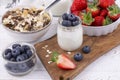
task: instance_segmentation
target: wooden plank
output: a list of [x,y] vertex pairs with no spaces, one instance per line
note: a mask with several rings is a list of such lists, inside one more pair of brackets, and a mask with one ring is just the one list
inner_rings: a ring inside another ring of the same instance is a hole
[[[95,37],[84,36],[84,40],[82,46],[77,50],[73,52],[71,53],[73,54],[68,55],[66,51],[62,50],[58,45],[57,43],[57,39],[55,35],[53,38],[52,38],[48,40],[44,41],[40,43],[35,44],[35,46],[37,53],[38,56],[41,60],[43,64],[53,80],[71,80],[87,67],[87,66],[95,60],[99,58],[99,57],[103,55],[110,50],[115,47],[119,45],[120,43],[120,24],[117,29],[112,33],[109,34],[105,36]],[[67,54],[70,59],[77,65],[77,68],[73,70],[62,70],[57,67],[55,63],[48,64],[48,62],[51,58],[51,54],[50,53],[50,57],[47,58],[45,57],[47,53],[46,50],[42,49],[43,45],[44,47],[45,45],[49,45],[48,46],[47,50],[48,49],[52,51],[58,51],[56,52]],[[75,52],[80,52],[83,54],[84,58],[82,61],[78,62],[74,61],[73,57],[74,53],[77,53]],[[86,45],[87,45],[91,46],[91,50],[92,49],[90,53],[88,54],[87,54],[82,53],[81,49],[81,48]]]

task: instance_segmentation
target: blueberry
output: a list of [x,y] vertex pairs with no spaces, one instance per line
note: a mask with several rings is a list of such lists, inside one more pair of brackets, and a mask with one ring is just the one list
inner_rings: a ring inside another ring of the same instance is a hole
[[4,58],[9,60],[12,56],[12,53],[7,51],[5,51],[4,56]]
[[77,61],[81,61],[83,59],[83,55],[80,53],[78,53],[74,55],[74,59]]
[[16,49],[13,49],[12,52],[12,56],[17,57],[19,55],[20,55],[21,52],[20,51],[17,47]]
[[7,49],[6,48],[5,53],[9,53],[10,52],[11,54],[12,50],[11,49]]
[[79,24],[79,21],[73,21],[72,24],[72,26],[75,26]]
[[20,69],[23,73],[24,72],[30,69],[27,65],[26,63],[22,63],[18,65],[19,71]]
[[19,72],[18,67],[18,65],[16,64],[11,63],[7,63],[5,66],[7,70],[12,72],[17,73]]
[[31,60],[25,63],[27,64],[29,68],[31,68],[36,64],[32,61],[34,60]]
[[16,60],[16,59],[12,57],[10,60],[11,61],[15,62]]
[[13,44],[12,47],[12,49],[15,49],[17,47],[21,47],[21,45],[19,44]]
[[75,21],[79,21],[79,19],[76,15],[75,17]]
[[65,20],[63,20],[62,23],[62,25],[68,27],[72,26],[72,25],[71,21]]
[[85,53],[89,53],[91,50],[92,49],[88,46],[84,46],[82,49],[83,52]]
[[27,50],[27,53],[28,57],[31,57],[33,54],[31,50]]
[[68,14],[66,13],[65,12],[62,16],[63,21],[64,20],[68,20]]
[[30,50],[30,47],[27,45],[23,45],[22,48],[24,51]]
[[22,56],[24,56],[25,60],[29,58],[27,54],[23,53]]
[[24,59],[26,58],[22,55],[18,55],[20,56],[17,56],[16,61],[18,62],[26,60]]
[[75,21],[76,18],[74,14],[69,14],[68,16],[68,20],[73,21]]

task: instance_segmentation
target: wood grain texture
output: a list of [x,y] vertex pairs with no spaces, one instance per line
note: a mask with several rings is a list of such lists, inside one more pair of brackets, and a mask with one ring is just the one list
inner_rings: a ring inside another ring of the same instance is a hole
[[[110,50],[120,44],[120,24],[117,29],[112,33],[109,34],[105,36],[96,37],[92,37],[84,36],[84,40],[82,46],[77,50],[73,52],[71,53],[73,54],[68,55],[66,51],[62,50],[58,45],[57,43],[57,39],[55,35],[53,38],[52,38],[48,40],[44,41],[40,43],[35,44],[36,51],[38,56],[41,60],[43,64],[53,80],[71,80],[76,76],[83,70],[91,63],[98,58],[103,55]],[[45,57],[47,53],[42,47],[46,45],[48,45],[48,48],[47,49],[51,51],[58,51],[56,52],[67,54],[70,59],[77,65],[77,68],[73,70],[62,70],[57,67],[55,63],[48,64],[48,62],[51,58],[51,54],[50,53],[50,57],[47,58]],[[82,61],[78,62],[77,62],[73,60],[73,56],[76,52],[80,52],[83,54],[84,58]],[[81,48],[86,45],[92,46],[91,47],[91,52],[88,54],[87,54],[82,53],[81,49]]]

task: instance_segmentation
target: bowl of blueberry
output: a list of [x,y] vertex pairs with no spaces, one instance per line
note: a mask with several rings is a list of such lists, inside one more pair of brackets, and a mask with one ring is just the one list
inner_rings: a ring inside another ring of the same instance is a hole
[[36,63],[36,58],[35,53],[36,53],[35,49],[31,44],[27,43],[20,42],[18,43],[13,43],[11,44],[4,50],[2,55],[4,60],[5,60],[5,64],[4,65],[6,69],[8,72],[9,73],[16,76],[21,76],[26,74],[32,71],[33,70]]

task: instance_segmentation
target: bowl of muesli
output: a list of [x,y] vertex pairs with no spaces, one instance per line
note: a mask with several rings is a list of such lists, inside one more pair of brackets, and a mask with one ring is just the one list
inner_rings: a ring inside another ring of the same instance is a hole
[[[51,11],[44,11],[43,10],[45,9],[42,7],[39,8],[31,6],[19,6],[14,8],[13,8],[9,10],[3,15],[2,20],[3,27],[4,27],[7,33],[7,34],[11,36],[17,40],[27,42],[31,42],[35,41],[39,39],[47,32],[50,27],[51,21],[52,23],[52,16],[50,12]],[[40,14],[42,11],[44,12],[45,13]]]

